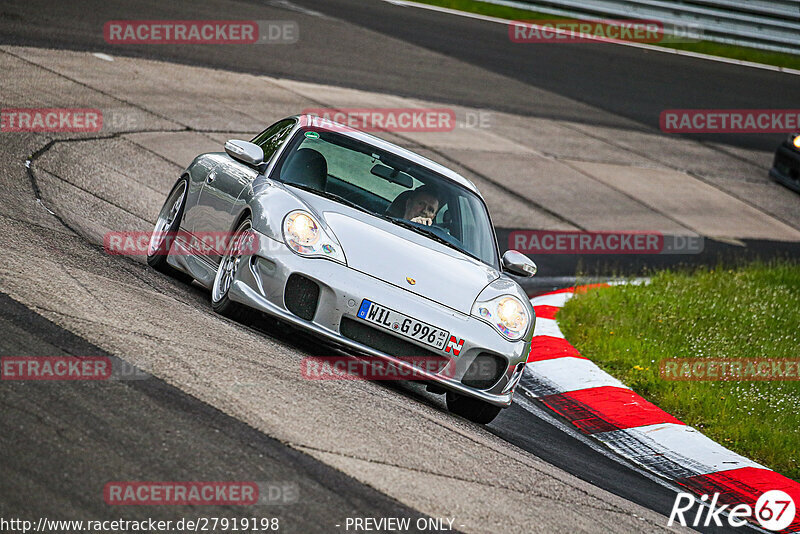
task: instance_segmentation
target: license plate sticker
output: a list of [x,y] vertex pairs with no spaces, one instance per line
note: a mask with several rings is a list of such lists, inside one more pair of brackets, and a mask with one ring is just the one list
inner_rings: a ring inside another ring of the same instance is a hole
[[390,309],[374,302],[364,299],[361,304],[357,316],[362,319],[388,330],[438,349],[442,351],[449,337],[449,332]]

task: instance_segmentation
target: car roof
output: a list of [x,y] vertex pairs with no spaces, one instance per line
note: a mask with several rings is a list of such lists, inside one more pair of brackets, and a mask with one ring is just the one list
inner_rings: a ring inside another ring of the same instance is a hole
[[435,172],[444,176],[473,192],[483,198],[474,184],[466,178],[452,170],[421,155],[375,136],[331,120],[308,114],[296,115],[290,118],[298,118],[300,126],[310,126],[342,134],[346,136],[372,145],[380,149],[392,153],[419,165],[424,166]]

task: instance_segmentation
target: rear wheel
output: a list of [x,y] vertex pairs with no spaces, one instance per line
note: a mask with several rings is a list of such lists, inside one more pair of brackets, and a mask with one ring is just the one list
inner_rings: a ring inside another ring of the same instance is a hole
[[259,312],[253,309],[235,302],[229,298],[229,290],[233,283],[238,270],[245,267],[247,260],[242,254],[244,247],[240,245],[241,240],[245,237],[251,228],[251,221],[249,217],[239,224],[218,267],[212,287],[212,310],[237,322],[250,323],[259,317]]
[[190,283],[192,277],[174,268],[167,263],[167,259],[171,243],[180,227],[180,223],[184,210],[188,181],[184,177],[177,182],[168,196],[159,214],[153,231],[151,235],[148,247],[147,261],[148,265],[161,272]]
[[499,414],[502,408],[476,399],[452,392],[447,392],[446,397],[446,403],[449,411],[476,423],[483,424],[489,424]]

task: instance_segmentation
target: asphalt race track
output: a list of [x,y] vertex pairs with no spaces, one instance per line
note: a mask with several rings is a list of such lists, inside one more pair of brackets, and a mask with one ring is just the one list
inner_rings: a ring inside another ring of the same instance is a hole
[[[390,139],[453,166],[475,181],[486,197],[502,238],[514,228],[615,229],[622,213],[634,213],[630,227],[706,236],[705,254],[636,259],[608,256],[593,263],[600,276],[677,262],[714,263],[719,257],[797,256],[800,237],[800,198],[765,178],[772,152],[783,134],[668,139],[656,148],[658,113],[665,108],[792,108],[800,93],[800,77],[623,47],[577,46],[527,48],[509,44],[504,26],[375,0],[159,2],[5,2],[0,9],[0,90],[4,107],[92,107],[124,120],[99,134],[0,134],[3,190],[0,201],[0,354],[18,356],[111,355],[147,373],[145,379],[90,383],[1,383],[0,517],[71,519],[234,517],[279,517],[284,532],[342,532],[347,517],[454,518],[453,530],[467,532],[663,532],[677,490],[573,433],[519,389],[516,403],[485,428],[447,414],[442,399],[417,385],[351,381],[320,383],[301,379],[298,361],[326,350],[310,339],[269,321],[242,326],[212,314],[206,292],[147,269],[142,258],[110,256],[102,251],[103,232],[122,229],[148,230],[175,178],[196,153],[219,148],[226,138],[247,138],[272,120],[318,105],[379,106],[428,102],[453,106],[459,115],[484,109],[493,114],[493,129],[447,138],[400,136]],[[298,21],[303,36],[296,45],[114,46],[103,41],[102,24],[111,19],[241,19]],[[249,480],[288,485],[299,495],[293,502],[252,507],[112,507],[103,502],[103,484],[117,480]],[[682,181],[728,219],[718,226],[605,176],[605,170],[659,173]],[[532,294],[573,282],[579,257],[536,258],[544,275],[528,286]],[[553,175],[554,184],[529,191],[519,170],[526,166]],[[514,168],[494,165],[508,153],[519,159]],[[487,144],[473,156],[474,135]],[[113,62],[91,55],[96,52],[111,54]],[[557,190],[572,179],[568,196]],[[584,181],[592,195],[579,195]]]
[[[77,514],[87,517],[104,517],[106,505],[92,493],[82,494],[76,488],[101,487],[109,480],[140,478],[144,474],[166,479],[241,480],[276,481],[276,488],[293,485],[290,490],[316,504],[312,507],[284,506],[280,519],[302,532],[329,532],[333,524],[343,522],[346,516],[394,516],[420,518],[420,514],[345,475],[260,433],[160,380],[146,379],[93,387],[80,384],[65,388],[59,383],[9,384],[3,390],[3,451],[7,459],[2,466],[3,516],[40,517]],[[6,335],[2,342],[2,353],[36,357],[44,353],[59,356],[65,355],[110,356],[104,351],[34,313],[4,295],[0,299],[3,310],[2,327]],[[234,506],[213,506],[199,514],[188,505],[176,514],[187,516],[247,517],[250,513]],[[127,518],[166,520],[175,517],[176,510],[155,507],[135,509]],[[279,505],[265,504],[260,511],[268,513]]]
[[[299,20],[302,24],[302,45],[263,51],[260,46],[244,50],[229,44],[212,48],[195,45],[158,47],[108,45],[97,28],[109,20],[138,18],[143,11],[156,19],[187,14],[181,5],[152,2],[106,2],[91,0],[76,3],[35,0],[5,2],[0,25],[4,43],[110,52],[342,86],[525,114],[611,125],[630,119],[644,127],[657,128],[659,112],[672,108],[793,108],[800,94],[795,76],[622,47],[587,44],[559,46],[523,46],[511,43],[505,26],[417,9],[399,7],[382,1],[342,0],[277,0],[238,2],[218,0],[191,5],[191,16],[198,19],[232,15],[259,20]],[[762,135],[727,134],[717,141],[737,147],[773,150],[784,136],[780,134]],[[575,105],[578,101],[598,110]],[[449,68],[440,68],[445,57]],[[500,77],[513,81],[500,83]]]

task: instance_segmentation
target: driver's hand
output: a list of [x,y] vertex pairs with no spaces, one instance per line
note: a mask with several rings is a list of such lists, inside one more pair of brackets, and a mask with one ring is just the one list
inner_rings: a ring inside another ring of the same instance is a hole
[[432,220],[433,219],[419,216],[411,219],[411,222],[428,225],[428,226],[432,225]]

